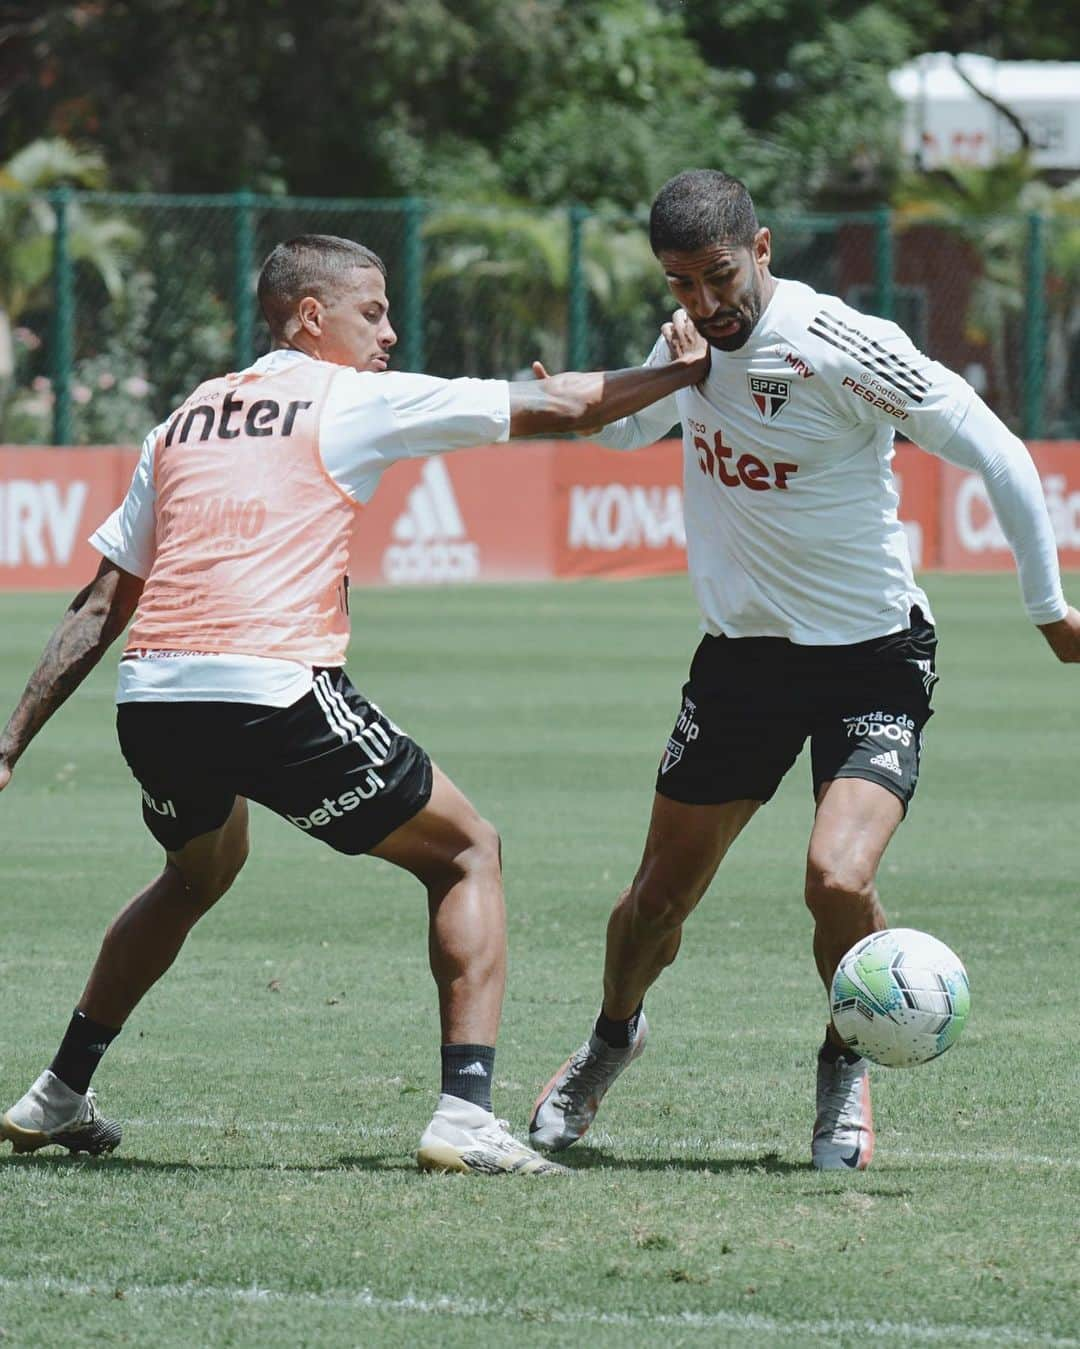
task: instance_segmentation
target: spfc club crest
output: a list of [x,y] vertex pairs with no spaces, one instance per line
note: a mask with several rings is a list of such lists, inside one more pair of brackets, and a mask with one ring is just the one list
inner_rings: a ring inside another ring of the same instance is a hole
[[786,379],[751,375],[748,378],[751,396],[760,416],[765,423],[773,422],[790,400],[790,381]]
[[681,760],[685,745],[669,737],[660,765],[660,773],[664,774]]

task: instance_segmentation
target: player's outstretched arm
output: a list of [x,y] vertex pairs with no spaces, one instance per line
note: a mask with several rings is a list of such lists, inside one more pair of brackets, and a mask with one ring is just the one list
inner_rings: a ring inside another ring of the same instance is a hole
[[1044,637],[1060,661],[1064,663],[1080,663],[1080,611],[1070,605],[1063,619],[1038,625]]
[[[668,433],[673,425],[679,421],[678,407],[672,394],[636,414],[612,420],[599,421],[589,426],[577,428],[576,435],[615,449],[639,449],[655,443]],[[685,310],[680,309],[674,313],[671,320],[662,325],[661,336],[645,364],[649,367],[665,364],[687,353],[700,350],[704,343]],[[538,380],[549,378],[549,373],[541,361],[532,361],[532,370]]]
[[75,596],[59,625],[54,631],[18,703],[0,737],[0,791],[8,784],[15,763],[42,726],[88,675],[131,618],[143,588],[143,580],[117,567],[114,563],[104,558],[94,579]]
[[601,426],[629,416],[683,388],[702,382],[709,370],[709,347],[694,329],[683,326],[677,333],[670,323],[663,327],[674,355],[669,364],[607,372],[583,373],[570,372],[538,379],[533,383],[510,384],[511,437],[581,431]]

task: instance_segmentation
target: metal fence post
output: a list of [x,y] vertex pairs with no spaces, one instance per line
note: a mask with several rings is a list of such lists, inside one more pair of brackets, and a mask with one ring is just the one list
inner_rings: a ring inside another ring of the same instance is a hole
[[895,300],[894,271],[895,267],[894,244],[892,225],[892,211],[886,206],[882,206],[875,213],[875,302],[878,316],[888,319],[894,318]]
[[421,198],[406,198],[404,202],[403,286],[404,368],[411,372],[423,373],[426,359],[424,326],[425,322],[423,281],[424,263],[423,225],[427,203]]
[[53,263],[53,305],[51,347],[51,376],[54,399],[53,412],[53,444],[69,445],[73,438],[71,390],[74,359],[74,332],[75,316],[74,271],[70,243],[70,207],[73,195],[69,187],[61,187],[48,193],[54,212]]
[[1045,343],[1046,339],[1046,316],[1045,307],[1046,273],[1045,220],[1039,212],[1033,212],[1028,215],[1026,286],[1026,320],[1024,334],[1023,407],[1023,433],[1027,439],[1039,439],[1043,432]]
[[237,370],[245,369],[253,363],[254,357],[253,301],[251,283],[255,265],[254,195],[244,188],[233,195],[233,262],[234,362]]
[[584,226],[589,214],[588,209],[578,203],[570,207],[568,213],[569,241],[567,339],[567,365],[570,370],[581,370],[587,366],[589,354],[588,311],[588,297],[584,266]]

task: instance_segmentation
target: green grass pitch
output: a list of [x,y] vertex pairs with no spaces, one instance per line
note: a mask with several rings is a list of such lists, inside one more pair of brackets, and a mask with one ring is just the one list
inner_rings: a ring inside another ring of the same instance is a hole
[[[865,1175],[817,1175],[808,1168],[814,1053],[826,1018],[800,888],[811,810],[806,756],[736,846],[688,929],[683,954],[650,995],[651,1047],[609,1096],[594,1132],[567,1157],[578,1173],[568,1182],[420,1177],[412,1155],[437,1090],[437,1023],[420,888],[382,863],[337,857],[263,811],[253,811],[253,860],[113,1046],[95,1080],[106,1109],[126,1123],[125,1143],[111,1160],[0,1156],[0,1339],[4,1344],[265,1345],[1077,1345],[1080,1131],[1077,891],[1080,670],[1060,666],[1023,617],[1013,577],[928,579],[941,635],[939,684],[916,804],[882,865],[881,891],[892,922],[931,930],[961,952],[973,982],[972,1020],[956,1049],[924,1068],[875,1074],[878,1157]],[[512,966],[497,1068],[497,1109],[522,1131],[537,1088],[584,1035],[596,1010],[605,915],[639,859],[656,763],[674,717],[697,626],[685,577],[632,583],[376,592],[355,597],[352,679],[420,740],[504,834]],[[112,730],[111,657],[35,743],[0,802],[2,1034],[0,1105],[16,1098],[53,1052],[109,917],[159,866]],[[64,601],[58,596],[0,596],[0,686],[10,707]]]

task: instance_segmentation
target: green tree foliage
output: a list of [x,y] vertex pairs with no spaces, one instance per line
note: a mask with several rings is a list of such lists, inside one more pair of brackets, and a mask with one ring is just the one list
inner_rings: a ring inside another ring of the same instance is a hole
[[[784,212],[847,210],[890,200],[900,183],[902,213],[930,213],[966,239],[982,272],[968,317],[969,336],[989,346],[1000,389],[1017,380],[1015,352],[1023,326],[1024,209],[1048,216],[1048,385],[1063,391],[1080,355],[1080,266],[1075,194],[1048,197],[1025,163],[907,182],[899,161],[899,110],[888,72],[921,50],[975,50],[999,57],[1069,57],[1079,48],[1080,10],[1068,0],[910,0],[901,9],[880,0],[362,0],[11,0],[0,28],[0,159],[9,158],[7,186],[102,185],[105,162],[117,188],[214,194],[238,189],[314,197],[425,198],[425,346],[430,370],[507,375],[540,354],[553,368],[565,364],[570,265],[566,205],[588,206],[582,260],[589,307],[590,364],[636,361],[667,299],[643,230],[645,208],[658,184],[684,167],[722,167],[747,181],[766,219],[777,225],[778,265],[830,289],[837,252],[830,228]],[[233,358],[233,218],[226,204],[193,209],[130,204],[113,220],[100,205],[72,207],[70,240],[79,275],[75,416],[80,436],[132,435],[128,423],[165,409],[199,378]],[[16,360],[44,427],[47,372],[42,353],[53,218],[48,201],[0,195],[0,406]],[[283,202],[260,213],[256,244],[259,257],[275,239],[313,228],[354,234],[385,254],[398,306],[404,217],[384,204],[327,213]]]
[[499,160],[508,189],[528,199],[552,203],[571,200],[630,209],[649,200],[657,184],[689,164],[716,167],[730,157],[746,131],[735,111],[730,81],[709,66],[683,31],[681,18],[665,14],[650,0],[608,0],[600,4],[566,6],[561,37],[560,90],[555,98],[549,83],[499,147]]
[[710,65],[729,67],[740,74],[735,109],[749,131],[731,171],[756,182],[758,196],[773,207],[844,204],[851,207],[885,197],[897,170],[899,105],[888,84],[888,71],[903,63],[916,48],[912,30],[892,5],[851,0],[812,0],[800,5],[787,0],[686,0],[686,4],[669,3],[684,11],[687,30]]
[[[32,121],[104,147],[119,187],[217,192],[244,186],[304,194],[375,197],[408,194],[490,200],[518,197],[542,204],[577,199],[591,205],[639,206],[665,177],[688,164],[732,166],[761,187],[778,178],[768,143],[748,133],[747,66],[700,44],[680,7],[653,0],[417,0],[391,5],[369,0],[261,0],[110,0],[110,4],[56,4],[39,19],[22,57],[31,67],[8,100],[14,126]],[[770,28],[786,30],[786,0]]]
[[[424,230],[428,261],[426,281],[431,369],[437,373],[447,369],[486,376],[526,369],[537,356],[554,370],[566,367],[570,268],[569,228],[565,211],[468,208],[448,208],[432,214]],[[589,303],[604,320],[592,324],[589,364],[604,366],[634,364],[644,355],[641,344],[665,306],[666,291],[640,222],[626,217],[592,216],[586,224],[583,242],[583,275]]]
[[976,52],[1000,59],[1074,61],[1080,51],[1080,10],[1073,0],[945,0],[909,0],[904,12],[920,39],[920,49],[925,51]]
[[[30,142],[0,166],[0,436],[9,406],[18,358],[40,348],[40,338],[26,329],[20,342],[15,340],[13,328],[22,320],[48,304],[51,291],[56,212],[46,193],[57,187],[99,188],[104,184],[105,164],[99,153],[80,150],[58,138]],[[138,233],[127,222],[75,200],[69,205],[67,223],[70,253],[74,263],[108,298],[116,299],[122,294],[124,265],[138,241]]]
[[[55,212],[43,193],[61,186],[93,188],[103,186],[105,167],[100,154],[78,150],[60,139],[35,141],[18,152],[0,168],[0,238],[0,314],[14,322],[40,299],[50,283],[52,268],[52,238],[55,228]],[[137,240],[136,232],[116,218],[91,211],[75,200],[70,207],[68,224],[72,257],[96,271],[110,295],[120,294],[123,259]]]
[[[196,191],[286,187],[299,194],[353,196],[534,193],[541,201],[566,198],[626,200],[645,186],[646,171],[674,163],[685,148],[678,103],[697,95],[705,113],[723,114],[725,101],[714,77],[675,19],[650,0],[609,0],[580,6],[565,0],[416,0],[390,5],[372,0],[316,0],[302,6],[282,0],[110,0],[110,4],[59,5],[41,21],[37,55],[48,55],[37,81],[28,80],[20,98],[69,135],[103,142],[124,187]],[[608,130],[635,131],[617,166],[609,166],[610,134],[601,140],[589,123],[589,111],[602,106],[610,118]]]
[[409,195],[491,201],[517,198],[547,206],[573,199],[595,206],[638,207],[667,175],[687,165],[724,166],[744,177],[769,207],[829,204],[887,197],[896,169],[896,106],[887,84],[887,71],[921,49],[980,50],[1001,57],[1066,57],[1080,46],[1080,14],[1072,0],[912,0],[900,9],[884,0],[395,0],[90,0],[42,5],[13,0],[10,20],[0,37],[0,154],[46,133],[102,146],[117,186],[175,191],[284,190],[297,194],[370,197]]

